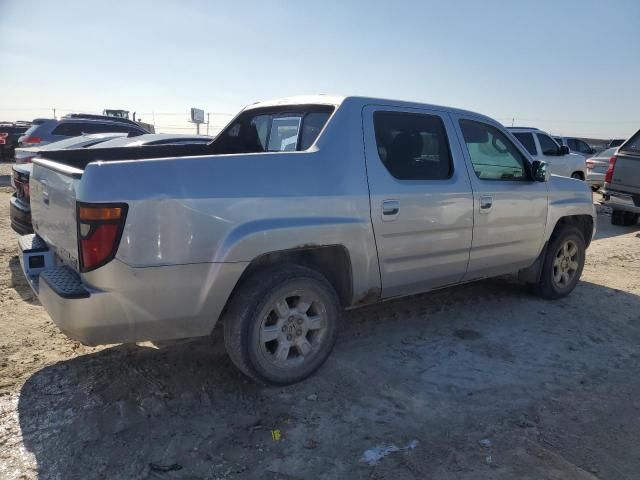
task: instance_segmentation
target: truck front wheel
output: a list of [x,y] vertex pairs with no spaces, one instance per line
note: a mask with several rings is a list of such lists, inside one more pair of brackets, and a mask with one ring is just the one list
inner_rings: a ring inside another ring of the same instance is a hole
[[316,371],[325,361],[333,348],[338,334],[341,310],[337,294],[325,277],[313,270],[295,265],[287,265],[261,270],[251,276],[234,293],[223,319],[225,346],[232,361],[241,371],[259,383],[273,385],[286,385],[301,381]]
[[561,298],[571,293],[579,281],[585,262],[585,243],[582,232],[574,226],[565,225],[560,227],[554,234],[547,247],[540,279],[534,287],[535,292],[544,298],[551,299]]

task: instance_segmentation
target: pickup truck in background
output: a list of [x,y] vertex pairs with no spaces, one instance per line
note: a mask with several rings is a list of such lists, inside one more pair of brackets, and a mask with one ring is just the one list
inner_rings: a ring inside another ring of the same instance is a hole
[[619,147],[615,155],[610,158],[608,168],[605,175],[602,202],[605,205],[612,208],[611,222],[615,225],[631,226],[636,224],[640,215],[640,130]]
[[416,103],[359,97],[335,97],[320,95],[257,103],[242,110],[210,144],[58,151],[34,160],[30,193],[35,234],[19,237],[23,272],[54,321],[65,334],[90,345],[211,335],[218,319],[224,323],[224,339],[228,354],[241,371],[261,383],[283,385],[302,380],[321,366],[334,346],[343,309],[512,272],[544,298],[555,299],[569,294],[578,283],[595,226],[595,210],[587,183],[549,174],[543,161],[535,161],[500,123],[473,112]]

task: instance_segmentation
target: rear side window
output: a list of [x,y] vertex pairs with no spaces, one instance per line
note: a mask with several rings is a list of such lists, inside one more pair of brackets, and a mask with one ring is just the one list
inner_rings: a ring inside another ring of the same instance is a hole
[[400,180],[437,180],[450,178],[452,173],[452,161],[448,142],[443,122],[440,117],[432,115],[396,112],[375,112],[373,117],[376,141],[379,157],[391,175]]
[[67,136],[78,136],[82,134],[86,130],[83,130],[84,124],[75,122],[63,122],[58,125],[51,133],[54,135]]
[[52,134],[57,135],[75,137],[83,134],[104,133],[120,132],[125,133],[133,132],[136,133],[141,133],[140,129],[133,128],[126,125],[122,125],[109,123],[87,122],[63,122],[53,130]]
[[526,159],[512,142],[496,127],[484,123],[468,120],[460,120],[460,125],[473,168],[478,178],[485,180],[522,180],[527,178],[525,167]]
[[226,128],[215,139],[210,146],[213,153],[220,154],[303,151],[308,149],[316,140],[334,110],[332,106],[309,105],[305,106],[257,109],[248,111],[241,114]]
[[520,142],[531,155],[537,155],[536,145],[532,133],[528,132],[517,132],[513,134]]

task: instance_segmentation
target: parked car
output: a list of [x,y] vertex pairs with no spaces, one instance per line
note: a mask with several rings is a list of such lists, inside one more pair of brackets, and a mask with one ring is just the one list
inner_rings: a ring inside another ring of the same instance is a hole
[[612,139],[609,144],[608,147],[611,148],[618,147],[624,143],[625,141],[625,139]]
[[175,134],[152,134],[130,137],[125,133],[114,132],[79,136],[38,147],[20,148],[16,149],[16,161],[17,165],[13,167],[12,183],[16,191],[10,200],[10,213],[12,229],[21,234],[32,233],[29,191],[29,179],[32,166],[25,163],[31,162],[35,158],[50,151],[84,148],[91,148],[102,145],[110,147],[128,147],[145,145],[178,144],[192,143],[193,144],[210,142],[213,137],[201,136],[194,136]]
[[54,119],[35,119],[32,127],[27,130],[19,140],[19,147],[41,146],[68,138],[86,134],[118,132],[127,134],[138,135],[150,133],[131,120],[99,115],[81,114],[69,114],[58,120]]
[[85,135],[70,138],[38,147],[16,148],[16,164],[12,168],[12,176],[11,183],[15,191],[10,200],[10,219],[13,230],[22,235],[33,232],[31,221],[30,198],[29,180],[32,168],[31,161],[43,152],[73,148],[86,148],[97,143],[104,142],[127,134],[125,133],[108,133]]
[[568,147],[570,153],[572,153],[583,156],[585,159],[593,156],[597,151],[584,141],[574,137],[565,137],[553,136],[554,140],[560,145],[564,145]]
[[612,224],[628,226],[636,224],[640,215],[640,131],[639,131],[620,146],[615,155],[610,158],[608,169],[605,175],[605,181],[603,190],[603,204],[612,208],[612,215],[611,220]]
[[90,345],[211,335],[218,318],[224,323],[224,342],[232,361],[246,374],[261,383],[288,384],[304,379],[322,365],[335,343],[342,309],[516,271],[542,298],[560,298],[570,293],[578,282],[596,223],[590,188],[585,183],[548,174],[544,161],[534,160],[506,129],[488,117],[457,109],[381,99],[319,95],[259,103],[246,107],[209,145],[151,145],[134,149],[100,148],[51,152],[43,159],[34,159],[31,194],[35,235],[20,237],[21,260],[25,275],[56,324],[68,335]]
[[591,157],[586,161],[587,173],[587,182],[592,188],[592,190],[597,191],[604,185],[605,175],[608,169],[610,158],[615,154],[617,147],[615,148],[610,148],[596,155]]
[[547,162],[552,174],[570,177],[582,180],[586,179],[586,172],[585,159],[582,155],[578,155],[570,153],[567,146],[561,146],[547,133],[536,128],[522,127],[510,127],[509,130],[520,142],[534,159]]
[[31,124],[30,122],[0,122],[0,161],[11,161],[14,157],[14,151],[18,144],[18,138],[26,132],[30,128]]

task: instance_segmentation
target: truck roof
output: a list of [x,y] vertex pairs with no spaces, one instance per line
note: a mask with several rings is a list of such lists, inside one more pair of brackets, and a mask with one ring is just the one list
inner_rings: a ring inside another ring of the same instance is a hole
[[355,96],[340,96],[324,94],[316,94],[314,95],[305,95],[286,97],[278,99],[261,102],[256,102],[246,107],[243,111],[253,109],[278,106],[297,105],[331,105],[338,107],[344,104],[352,104],[363,107],[367,105],[373,105],[437,110],[473,116],[494,122],[496,121],[491,118],[476,112],[445,106],[416,102],[373,97]]

